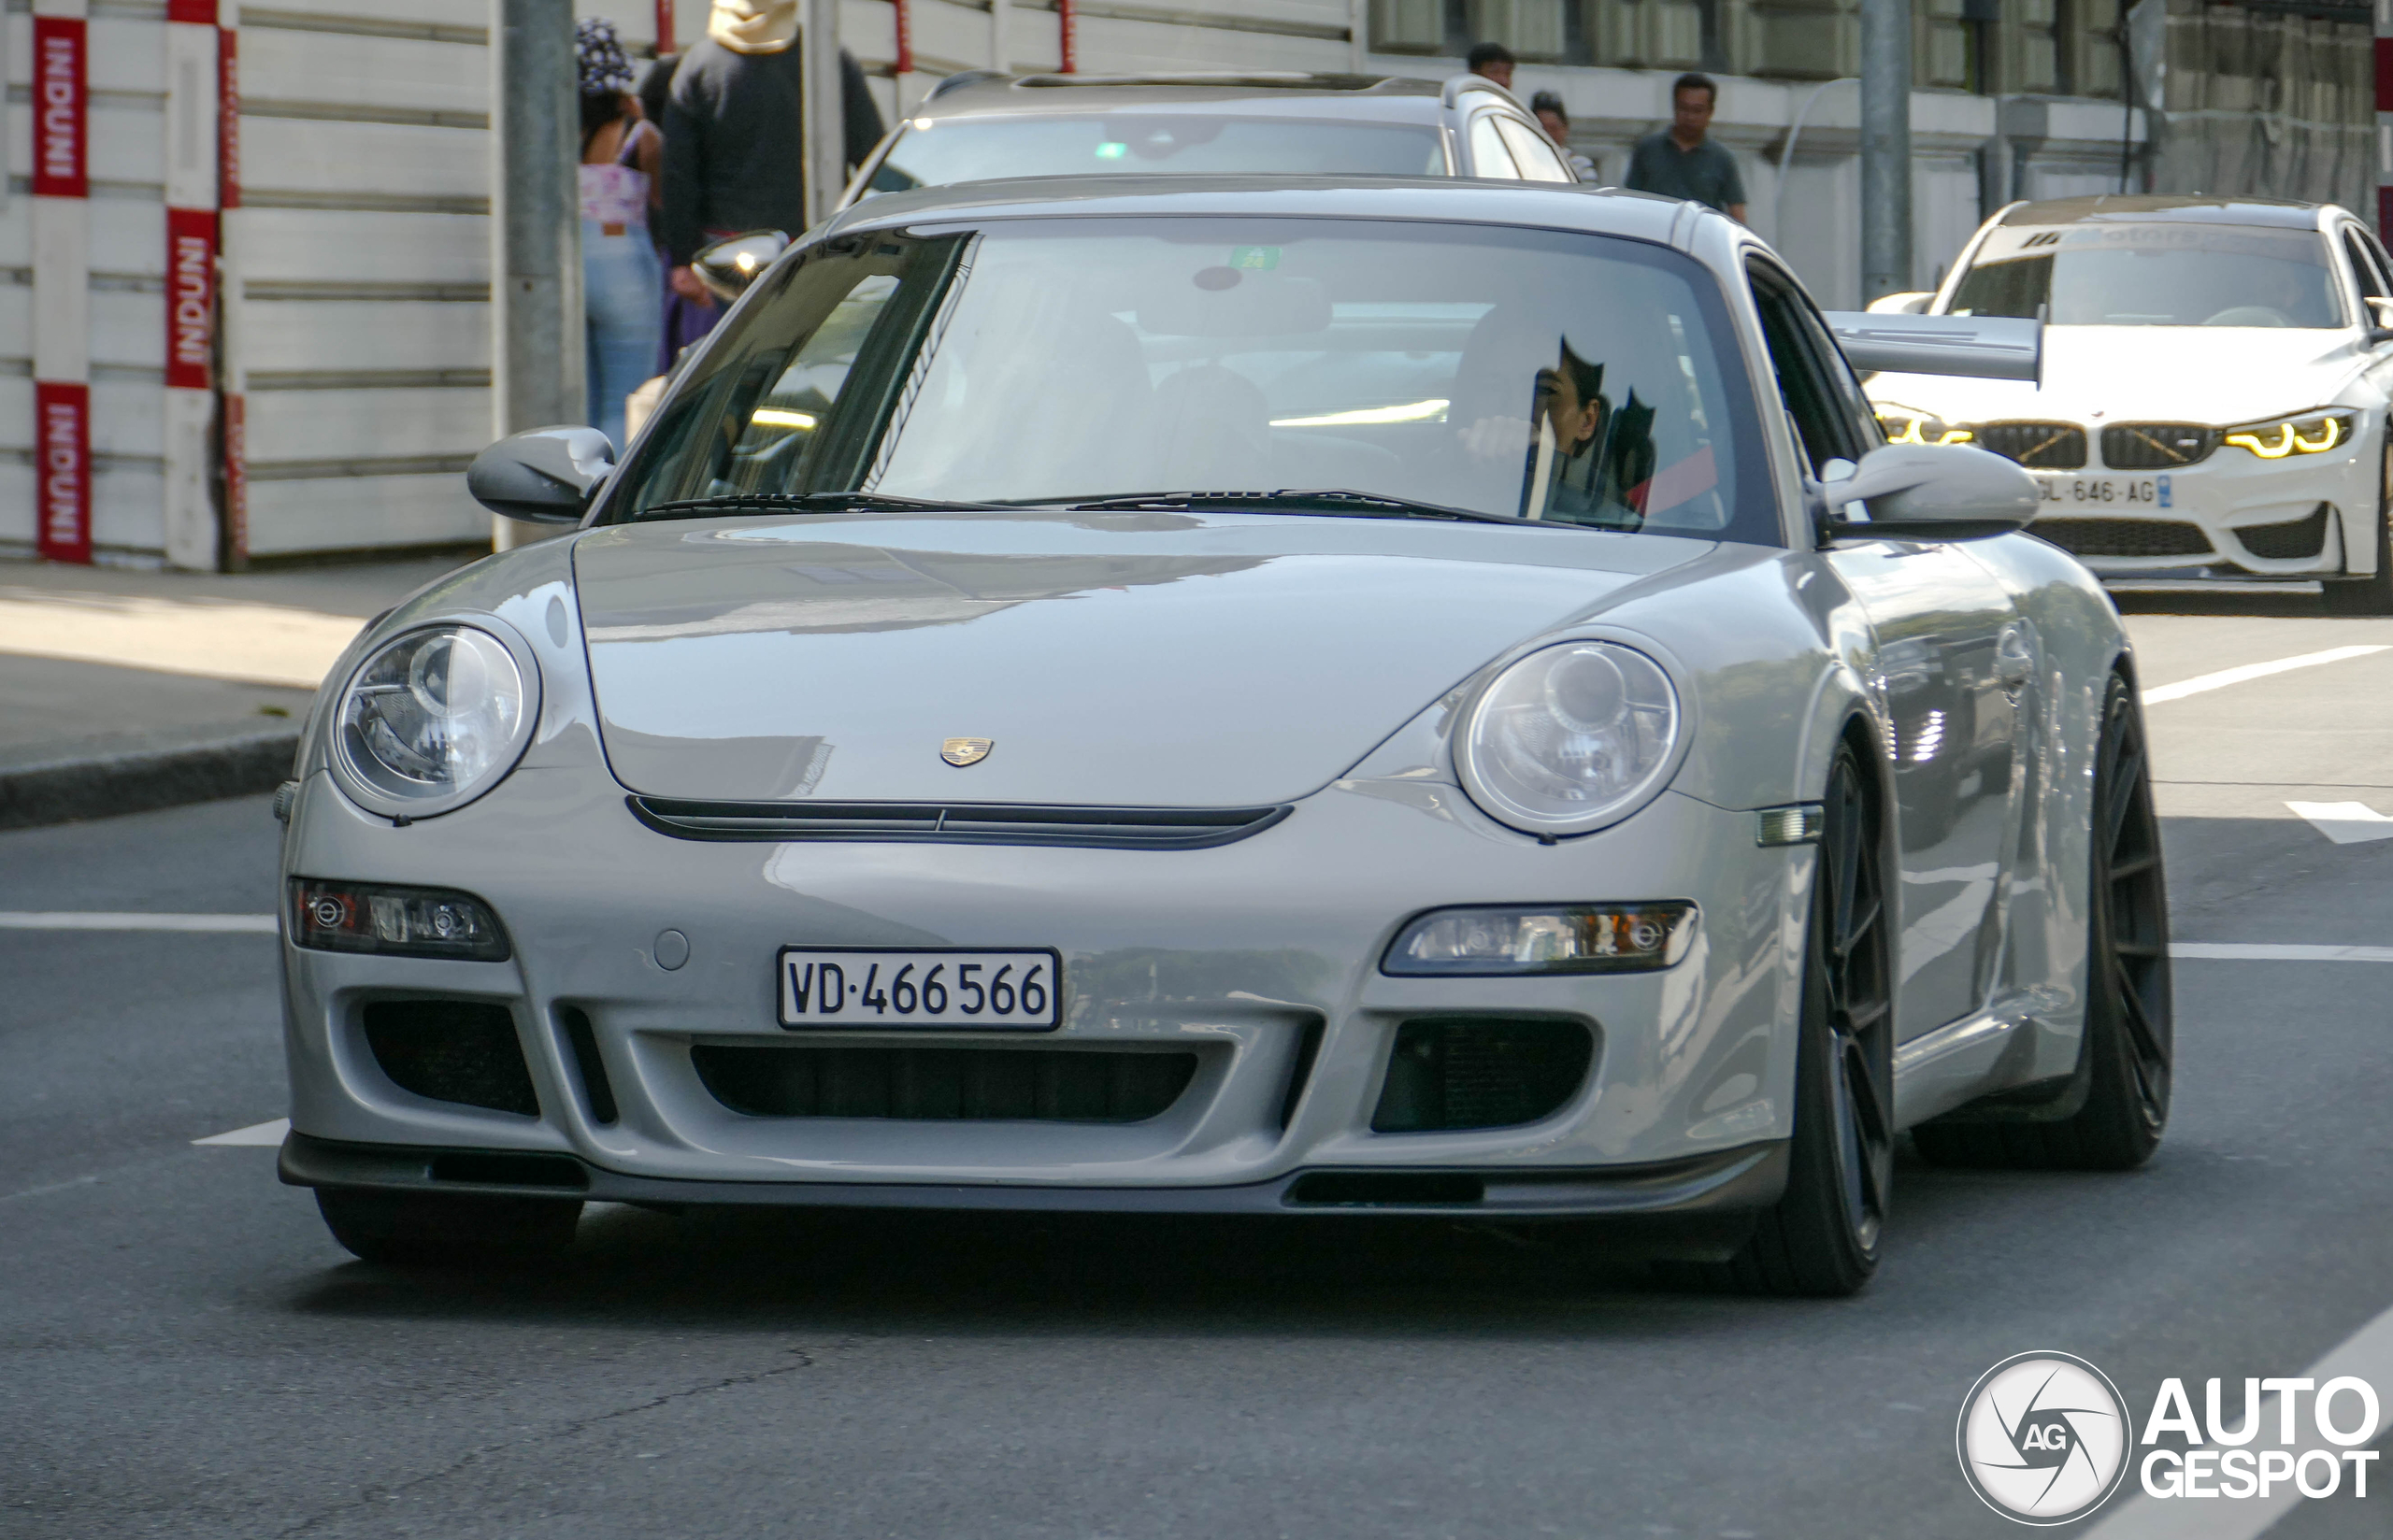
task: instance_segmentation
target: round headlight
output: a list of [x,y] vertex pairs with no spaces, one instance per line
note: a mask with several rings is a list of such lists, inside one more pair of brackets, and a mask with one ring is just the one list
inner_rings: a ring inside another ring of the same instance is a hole
[[421,817],[463,804],[513,766],[528,739],[532,708],[523,665],[501,638],[473,625],[445,624],[409,632],[381,646],[352,674],[341,696],[335,729],[335,760],[351,794],[377,811]]
[[1523,831],[1550,836],[1585,833],[1623,818],[1656,790],[1670,763],[1681,725],[1676,693],[1662,667],[1639,651],[1607,641],[1577,641],[1541,649],[1507,667],[1476,701],[1457,740],[1457,768],[1469,794],[1489,816]]

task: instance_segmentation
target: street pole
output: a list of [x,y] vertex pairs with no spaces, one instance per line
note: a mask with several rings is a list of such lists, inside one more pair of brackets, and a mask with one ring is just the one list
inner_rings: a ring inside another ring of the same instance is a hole
[[[572,0],[494,0],[493,92],[495,161],[492,183],[494,427],[496,437],[540,426],[586,422],[584,336],[577,168],[579,109]],[[535,528],[494,515],[494,549],[504,550],[535,537]]]
[[1909,0],[1860,0],[1861,112],[1862,297],[1865,303],[1912,287],[1912,207],[1910,111],[1913,32]]
[[839,61],[838,0],[804,0],[801,42],[802,101],[806,215],[809,228],[829,218],[844,190],[846,175],[843,92]]

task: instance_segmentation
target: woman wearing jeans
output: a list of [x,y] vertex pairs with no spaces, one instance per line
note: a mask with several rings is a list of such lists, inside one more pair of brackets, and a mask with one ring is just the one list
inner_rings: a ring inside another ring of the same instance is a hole
[[579,173],[586,335],[587,400],[591,423],[605,432],[619,452],[624,448],[624,398],[653,373],[662,334],[658,299],[663,269],[647,228],[652,188],[661,163],[661,135],[642,118],[633,88],[634,73],[611,22],[589,17],[577,24],[581,110],[581,153]]

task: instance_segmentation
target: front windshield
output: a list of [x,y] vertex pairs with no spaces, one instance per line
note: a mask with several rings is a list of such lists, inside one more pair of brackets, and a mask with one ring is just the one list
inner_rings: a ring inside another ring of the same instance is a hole
[[902,128],[864,194],[1006,178],[1123,174],[1211,174],[1442,176],[1447,171],[1441,139],[1435,125],[1276,119],[1150,111],[1033,117],[1009,113],[918,121]]
[[2225,326],[2329,329],[2346,323],[2324,238],[2314,230],[2152,221],[2003,226],[1992,231],[1953,296],[1953,314],[2045,319],[2055,325]]
[[870,234],[828,241],[765,281],[673,392],[608,510],[619,521],[674,500],[849,492],[973,504],[1065,504],[1140,494],[1335,490],[1502,517],[1780,543],[1751,400],[1717,284],[1689,258],[1641,242],[1546,231],[1352,221],[1191,218],[1004,221],[977,233]]

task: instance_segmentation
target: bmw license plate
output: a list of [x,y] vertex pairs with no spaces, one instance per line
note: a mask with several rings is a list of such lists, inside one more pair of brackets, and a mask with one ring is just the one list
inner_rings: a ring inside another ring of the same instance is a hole
[[2044,506],[2114,506],[2140,510],[2172,506],[2171,478],[2167,475],[2138,477],[2093,475],[2084,476],[2041,474],[2036,477]]
[[1060,1021],[1060,958],[1053,949],[972,950],[947,948],[828,948],[792,947],[779,952],[779,1022],[786,1029],[824,1028],[862,1029],[926,1028],[952,1030],[1053,1030]]

